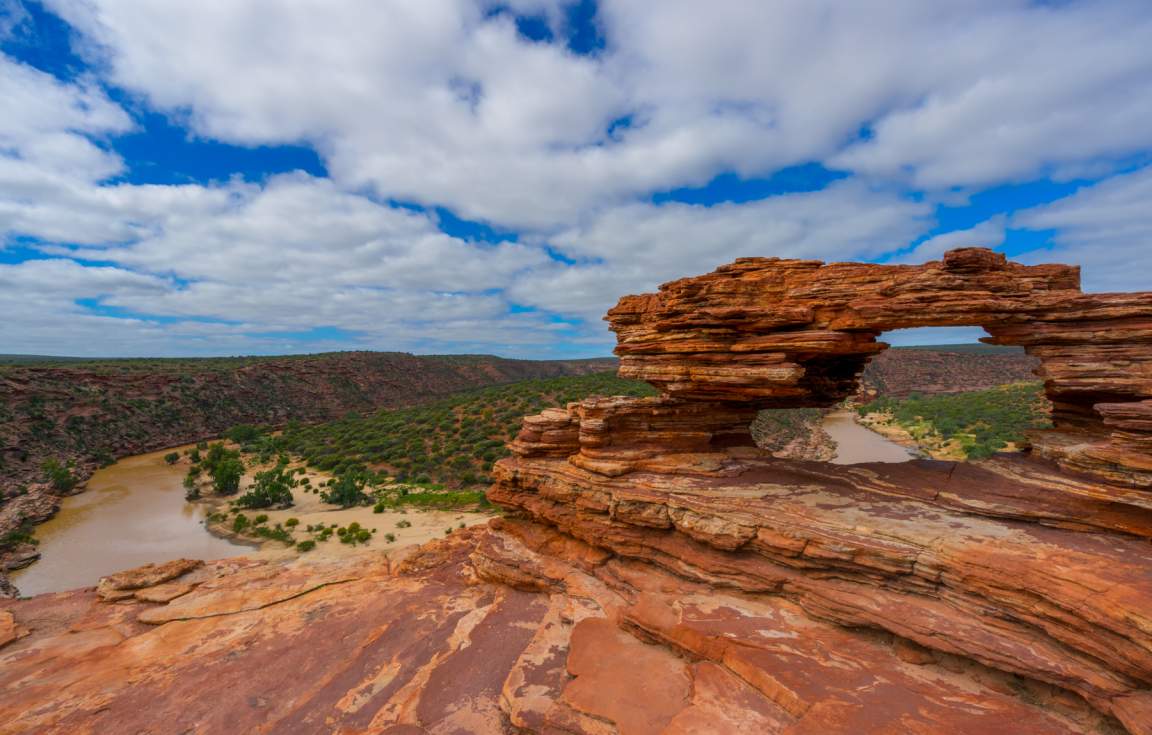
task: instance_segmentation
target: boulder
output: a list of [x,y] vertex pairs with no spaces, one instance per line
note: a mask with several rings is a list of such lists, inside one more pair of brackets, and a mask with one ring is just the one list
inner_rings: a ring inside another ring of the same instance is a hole
[[149,564],[116,573],[100,579],[97,588],[97,594],[104,599],[110,601],[132,597],[137,590],[156,586],[182,576],[202,566],[205,562],[198,560],[178,559],[161,564]]

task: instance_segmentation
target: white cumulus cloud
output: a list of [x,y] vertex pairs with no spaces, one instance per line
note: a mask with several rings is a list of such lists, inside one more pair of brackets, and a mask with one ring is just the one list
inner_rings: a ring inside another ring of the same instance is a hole
[[[951,246],[1001,244],[1014,229],[1052,230],[1056,247],[1026,255],[1028,259],[1083,262],[1089,288],[1142,288],[1136,264],[1147,260],[1149,173],[1114,174],[1152,150],[1152,6],[1140,0],[1046,3],[1023,0],[891,0],[875,4],[826,0],[600,1],[594,22],[606,45],[591,55],[576,55],[564,43],[570,3],[559,0],[295,0],[46,0],[71,26],[88,71],[66,81],[0,54],[0,248],[30,247],[49,257],[4,266],[1,338],[9,349],[67,351],[86,334],[101,334],[112,353],[211,349],[294,350],[291,334],[324,327],[346,330],[363,346],[543,354],[566,345],[603,353],[611,339],[597,319],[617,298],[748,255],[910,262],[936,258]],[[194,137],[246,146],[302,144],[318,151],[329,175],[289,174],[176,185],[126,183],[131,164],[115,150],[116,137],[139,129],[132,115],[127,107],[163,112]],[[1063,201],[916,242],[935,229],[935,204],[962,200],[982,188],[1045,176],[1100,180]],[[709,206],[652,202],[652,193],[703,185],[722,173],[754,178],[813,161],[848,175],[819,191]],[[515,233],[498,242],[476,242],[441,231],[435,207]],[[558,38],[544,43],[521,36],[511,11],[540,16]],[[27,19],[12,13],[0,33],[13,32]]]

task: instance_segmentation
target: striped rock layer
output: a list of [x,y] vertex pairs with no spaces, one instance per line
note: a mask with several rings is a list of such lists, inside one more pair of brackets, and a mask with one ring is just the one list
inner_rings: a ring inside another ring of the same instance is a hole
[[[1152,504],[1148,479],[1150,302],[1146,295],[1080,295],[1073,267],[1014,265],[987,251],[966,249],[919,268],[756,259],[666,285],[659,294],[625,298],[610,314],[625,374],[645,378],[665,392],[654,398],[595,397],[525,418],[509,458],[497,462],[489,498],[507,511],[502,519],[390,557],[375,550],[336,559],[181,561],[110,576],[97,588],[0,603],[0,733],[235,733],[655,735],[999,734],[1152,734]],[[973,463],[932,461],[844,466],[773,458],[753,445],[748,427],[761,407],[831,404],[854,391],[859,372],[885,328],[979,323],[1000,343],[1022,344],[1040,359],[1057,427],[1035,437],[1032,450]]]
[[[979,705],[984,693],[944,705],[925,689],[901,687],[878,660],[862,666],[875,675],[857,683],[877,699],[865,702],[823,685],[860,664],[848,651],[882,642],[903,665],[945,667],[975,691],[994,679],[1015,702],[1036,705],[1070,731],[1151,733],[1152,721],[1152,294],[1082,294],[1077,268],[1060,265],[1024,266],[986,249],[962,249],[919,267],[747,258],[702,276],[666,283],[658,293],[624,297],[606,316],[617,336],[621,375],[646,380],[663,392],[655,398],[596,397],[526,418],[509,458],[498,463],[490,500],[514,512],[515,523],[575,540],[606,556],[591,572],[627,599],[609,618],[638,639],[731,674],[785,710],[764,732],[1043,732],[1049,724],[1029,714],[1021,724],[1005,724]],[[756,411],[767,408],[834,405],[855,393],[866,361],[888,346],[877,339],[886,330],[929,326],[981,326],[991,343],[1021,346],[1036,358],[1053,411],[1053,429],[1033,433],[1027,451],[975,463],[929,461],[843,466],[772,458],[756,448],[747,430]],[[820,626],[821,652],[797,642],[807,638],[780,621],[786,618]],[[613,564],[629,566],[629,574],[604,571]],[[760,606],[789,611],[768,617]],[[647,573],[660,582],[636,582]]]

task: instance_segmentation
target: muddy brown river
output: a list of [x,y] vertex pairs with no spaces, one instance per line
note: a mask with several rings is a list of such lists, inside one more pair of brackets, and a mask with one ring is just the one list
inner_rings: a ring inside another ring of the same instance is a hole
[[[59,514],[36,529],[42,559],[27,568],[10,573],[13,581],[25,596],[95,585],[101,576],[151,562],[159,563],[183,557],[209,560],[252,553],[253,548],[209,535],[203,527],[204,512],[200,506],[183,501],[183,468],[167,466],[162,457],[171,450],[163,450],[122,460],[93,474],[85,492],[63,499]],[[907,449],[856,423],[850,411],[835,411],[827,416],[822,425],[838,446],[833,463],[904,462],[915,458]]]
[[870,462],[906,462],[915,458],[912,451],[858,424],[849,410],[833,411],[825,417],[822,426],[836,443],[836,456],[831,461],[836,464],[856,464]]
[[204,513],[200,507],[185,502],[182,484],[184,469],[166,465],[163,458],[171,449],[124,459],[94,473],[85,492],[63,499],[59,513],[52,519],[36,528],[35,534],[40,542],[41,559],[25,569],[11,573],[12,580],[25,596],[95,585],[101,576],[151,562],[162,562],[183,557],[209,560],[250,553],[252,548],[212,536],[203,527]]

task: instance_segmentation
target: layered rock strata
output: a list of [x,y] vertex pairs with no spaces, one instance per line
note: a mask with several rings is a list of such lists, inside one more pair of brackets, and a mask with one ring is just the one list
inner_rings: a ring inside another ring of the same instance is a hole
[[989,343],[1021,346],[1039,361],[1046,392],[1053,404],[1053,429],[1032,436],[1036,451],[1067,467],[1095,473],[1113,482],[1152,489],[1152,467],[1147,450],[1152,440],[1146,419],[1130,418],[1120,407],[1152,399],[1152,294],[1081,294],[1078,269],[1062,265],[1023,266],[985,248],[951,250],[942,260],[918,266],[840,263],[748,257],[704,275],[664,284],[658,293],[624,297],[606,317],[617,336],[622,375],[647,380],[671,396],[691,400],[723,400],[768,407],[829,406],[856,392],[866,360],[888,346],[876,340],[883,331],[912,327],[975,326],[986,329]]
[[[488,495],[508,516],[390,558],[372,552],[339,560],[180,562],[114,575],[95,589],[0,603],[0,733],[172,732],[379,733],[772,734],[885,733],[889,734],[1152,733],[1152,496],[1140,481],[1150,419],[1138,368],[1147,356],[1136,310],[1103,305],[1142,302],[1142,297],[1078,295],[1074,268],[1012,265],[985,251],[965,251],[916,269],[752,260],[665,287],[660,295],[626,298],[613,314],[626,370],[666,389],[659,398],[592,398],[527,418]],[[764,406],[822,404],[851,389],[886,314],[934,303],[951,315],[999,313],[999,340],[1041,332],[1059,429],[1033,451],[972,463],[929,461],[844,466],[775,458],[755,447],[747,427]],[[1045,325],[1058,323],[1057,302],[1097,323],[1069,316],[1063,344]],[[827,335],[780,336],[775,329],[822,324]],[[1086,333],[1104,333],[1101,352],[1087,358]],[[1115,386],[1108,383],[1123,360],[1137,368]],[[1075,345],[1081,357],[1055,359],[1058,344]],[[797,307],[797,293],[825,299]],[[819,272],[838,271],[848,286]]]
[[[606,317],[617,335],[622,375],[647,380],[665,392],[658,398],[593,398],[526,420],[512,457],[498,464],[490,500],[618,558],[640,562],[707,589],[793,604],[810,619],[887,636],[927,657],[946,655],[1062,693],[1132,733],[1152,730],[1152,400],[1152,294],[1081,294],[1077,269],[1062,265],[1022,266],[988,250],[965,249],[923,266],[886,266],[745,258],[708,275],[666,283],[657,294],[626,297]],[[746,441],[747,412],[770,407],[829,406],[856,392],[863,365],[887,345],[876,340],[882,331],[904,327],[982,325],[994,343],[1020,345],[1037,358],[1053,408],[1054,430],[1034,434],[1032,451],[973,464],[928,461],[843,467],[771,458]],[[677,642],[648,632],[688,656],[725,663],[710,641]],[[727,668],[754,685],[764,673]],[[799,656],[794,665],[822,669],[822,663]],[[749,644],[739,634],[720,648]]]
[[709,581],[582,541],[542,523],[500,519],[490,528],[472,528],[393,560],[372,551],[334,561],[267,562],[242,559],[210,562],[169,580],[149,569],[119,576],[133,594],[109,603],[91,589],[8,602],[0,615],[0,733],[277,733],[485,735],[491,733],[671,734],[799,733],[1117,733],[1119,726],[1066,690],[874,629],[849,628],[817,617],[793,598]]

